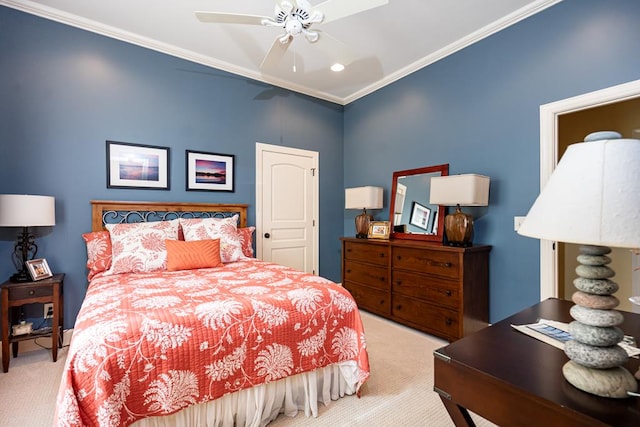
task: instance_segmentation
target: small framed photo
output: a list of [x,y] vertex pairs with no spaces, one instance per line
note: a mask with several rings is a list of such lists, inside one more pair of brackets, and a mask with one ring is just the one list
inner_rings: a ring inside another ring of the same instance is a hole
[[223,191],[234,192],[234,155],[221,154],[217,153],[199,152],[186,150],[186,191]]
[[372,221],[369,225],[368,235],[367,237],[371,239],[389,239],[390,231],[390,221]]
[[41,259],[37,259],[26,261],[26,265],[29,272],[33,281],[36,281],[51,277],[53,275],[45,258]]
[[414,201],[413,203],[410,221],[410,224],[426,230],[428,226],[431,210],[425,206],[424,206],[419,203]]
[[118,142],[106,141],[107,175],[107,188],[154,189],[169,190],[169,147],[164,147]]

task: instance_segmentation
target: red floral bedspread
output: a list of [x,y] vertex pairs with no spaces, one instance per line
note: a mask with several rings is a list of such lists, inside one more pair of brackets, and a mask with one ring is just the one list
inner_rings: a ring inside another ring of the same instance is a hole
[[188,406],[212,400],[232,392],[347,360],[356,361],[360,370],[359,388],[370,375],[363,328],[355,302],[345,289],[323,278],[259,260],[228,263],[222,268],[139,274],[125,274],[96,277],[91,283],[77,319],[58,396],[55,426],[126,426],[141,418],[174,413]]

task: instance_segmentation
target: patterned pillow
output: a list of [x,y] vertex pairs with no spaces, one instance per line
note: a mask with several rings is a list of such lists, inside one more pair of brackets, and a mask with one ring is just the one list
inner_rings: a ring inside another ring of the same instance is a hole
[[187,270],[202,268],[211,268],[223,265],[220,256],[220,239],[212,240],[187,241],[171,240],[165,240],[167,255],[167,271]]
[[243,228],[238,228],[237,230],[238,234],[241,244],[243,254],[245,257],[252,258],[254,257],[253,242],[252,244],[253,236],[253,232],[255,231],[255,227],[245,227]]
[[110,234],[112,246],[112,266],[105,274],[115,274],[139,272],[148,272],[166,269],[166,253],[165,240],[178,240],[179,221],[175,219],[170,221],[162,221],[143,223],[119,224],[107,224],[106,227]]
[[112,246],[109,232],[105,231],[84,233],[82,236],[86,243],[87,255],[87,262],[86,266],[89,271],[87,278],[89,281],[98,273],[106,271],[110,268],[112,260]]
[[220,239],[220,254],[223,263],[227,263],[237,261],[245,258],[242,251],[242,245],[237,230],[238,214],[228,218],[202,218],[188,219],[182,218],[179,220],[184,234],[185,241],[203,240],[210,239]]

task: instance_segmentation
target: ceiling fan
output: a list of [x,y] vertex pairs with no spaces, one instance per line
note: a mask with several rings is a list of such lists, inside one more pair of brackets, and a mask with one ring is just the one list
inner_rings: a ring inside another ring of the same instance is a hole
[[270,27],[279,27],[283,29],[284,33],[277,37],[260,65],[261,70],[275,67],[281,60],[294,38],[302,34],[308,42],[315,44],[330,55],[337,62],[345,66],[354,60],[355,56],[345,44],[323,32],[311,27],[315,24],[327,23],[387,4],[389,0],[327,0],[313,7],[307,0],[284,0],[275,5],[274,17],[240,14],[199,11],[194,12],[200,21],[208,23],[240,24],[259,25]]

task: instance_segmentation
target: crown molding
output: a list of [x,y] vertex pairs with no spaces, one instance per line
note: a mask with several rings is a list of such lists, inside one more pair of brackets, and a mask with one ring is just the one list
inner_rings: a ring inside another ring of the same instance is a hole
[[343,98],[323,92],[317,91],[276,78],[203,55],[110,26],[102,24],[70,14],[27,0],[1,0],[0,4],[37,16],[115,39],[230,73],[276,86],[344,106],[397,81],[475,43],[548,8],[563,0],[539,0],[512,13],[449,45],[444,48],[405,67],[374,83]]

